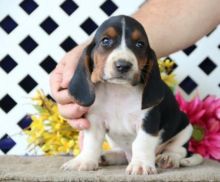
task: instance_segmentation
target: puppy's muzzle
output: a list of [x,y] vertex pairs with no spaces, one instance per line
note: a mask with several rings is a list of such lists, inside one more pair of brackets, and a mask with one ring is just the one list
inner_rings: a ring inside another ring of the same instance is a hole
[[125,73],[129,72],[130,69],[131,71],[132,65],[133,64],[125,60],[121,59],[117,61],[114,63],[115,68],[117,72],[122,74]]

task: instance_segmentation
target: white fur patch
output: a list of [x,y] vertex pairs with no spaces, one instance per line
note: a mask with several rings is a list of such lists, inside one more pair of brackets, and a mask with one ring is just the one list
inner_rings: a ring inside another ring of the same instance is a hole
[[[76,170],[80,171],[91,170],[96,170],[98,167],[98,162],[102,151],[101,150],[105,134],[105,129],[101,119],[99,117],[97,113],[95,115],[91,114],[90,115],[91,126],[88,130],[84,130],[83,148],[80,154],[75,158],[65,163],[62,167],[62,169],[67,170]],[[95,121],[94,122],[94,123],[91,122]]]
[[190,138],[192,134],[192,131],[193,129],[191,124],[190,124],[186,127],[180,132],[175,136],[168,141],[170,141],[165,147],[165,151],[168,152],[172,152],[176,154],[180,155],[180,158],[184,158],[186,156],[187,152],[185,148],[183,146]]
[[159,136],[154,136],[147,133],[141,129],[140,129],[137,134],[137,136],[132,146],[132,160],[143,160],[148,161],[150,165],[154,165],[155,159],[155,152],[156,148],[159,143]]
[[[123,85],[108,83],[101,83],[96,86],[96,99],[94,104],[92,105],[88,114],[88,118],[94,126],[98,122],[102,122],[105,127],[107,131],[108,138],[111,139],[110,143],[114,143],[115,146],[118,146],[126,152],[131,153],[131,146],[136,136],[136,134],[142,124],[142,120],[147,113],[150,109],[141,110],[142,89],[140,85],[136,86],[127,85]],[[95,115],[98,117],[95,122],[91,117]]]
[[126,169],[127,173],[132,174],[153,174],[157,173],[155,166],[155,151],[157,146],[159,142],[159,136],[155,136],[148,134],[141,128],[138,132],[135,140],[132,145],[132,156],[131,161]]

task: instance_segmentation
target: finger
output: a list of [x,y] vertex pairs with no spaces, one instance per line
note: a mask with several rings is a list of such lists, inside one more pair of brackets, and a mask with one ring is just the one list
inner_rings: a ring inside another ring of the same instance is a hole
[[62,105],[69,104],[74,102],[74,98],[70,95],[68,89],[61,89],[63,90],[54,91],[52,94],[57,103],[62,104]]
[[62,81],[62,73],[61,71],[64,67],[64,65],[60,63],[56,66],[56,67],[52,72],[50,75],[49,79],[50,87],[52,95],[60,89],[60,85]]
[[65,69],[64,67],[65,73],[64,71],[62,80],[61,84],[61,87],[66,88],[67,88],[70,82],[70,81],[72,78],[74,74],[76,67],[75,63],[76,65],[77,63],[73,61],[74,62],[74,66],[73,64],[69,65],[70,64],[65,65]]
[[72,127],[77,129],[80,130],[89,129],[90,128],[90,124],[88,120],[84,118],[79,118],[81,119],[75,119],[67,120],[67,121]]
[[[71,96],[69,96],[67,88],[68,86],[69,81],[65,81],[66,84],[62,85],[62,83],[64,79],[64,73],[68,71],[68,75],[65,76],[65,80],[67,80],[67,78],[70,80],[73,74],[73,72],[75,69],[74,65],[77,65],[72,61],[71,61],[74,51],[75,53],[74,48],[70,53],[66,54],[58,64],[51,74],[50,77],[50,86],[52,95],[56,101],[62,104],[70,103],[71,99],[72,100]],[[71,75],[70,73],[71,71]],[[74,66],[71,66],[72,65]]]
[[69,94],[67,89],[62,89],[61,90],[60,85],[62,81],[62,76],[58,74],[53,74],[55,75],[51,75],[50,84],[51,92],[52,96],[57,102],[61,104],[65,104],[70,103],[70,102],[74,100],[73,99]]
[[81,118],[87,111],[88,113],[88,109],[90,108],[84,107],[74,103],[69,103],[71,104],[66,104],[64,105],[58,104],[58,108],[60,113],[64,118],[71,119],[76,119]]
[[74,72],[75,71],[78,64],[78,62],[82,53],[83,48],[81,47],[83,46],[79,46],[77,47],[68,53],[65,58],[66,59],[65,62],[64,70],[65,70],[63,73],[63,79],[61,85],[61,86],[65,88],[66,87],[68,87],[70,81],[73,76]]
[[67,89],[63,88],[61,88],[61,84],[63,75],[62,73],[64,66],[64,64],[63,63],[59,63],[55,69],[50,76],[50,85],[52,97],[59,103],[61,104],[65,104],[70,103],[73,99],[69,94]]

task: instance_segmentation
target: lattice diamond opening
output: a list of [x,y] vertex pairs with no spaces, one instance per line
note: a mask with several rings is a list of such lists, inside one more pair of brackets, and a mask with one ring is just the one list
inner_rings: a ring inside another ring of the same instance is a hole
[[65,0],[60,6],[66,14],[70,16],[74,11],[77,11],[75,10],[79,7],[78,6],[74,1],[70,0]]
[[68,37],[59,45],[67,52],[74,48],[76,45],[77,47],[77,43],[70,37]]
[[178,85],[188,94],[189,94],[199,85],[189,76],[188,76]]
[[16,145],[16,142],[7,134],[5,134],[0,140],[0,150],[6,154]]
[[97,28],[99,26],[90,18],[88,18],[79,26],[89,35],[94,32]]
[[14,21],[16,20],[13,20],[9,15],[7,16],[0,22],[0,26],[3,30],[9,34],[19,25]]
[[19,84],[23,90],[27,93],[31,92],[37,85],[37,82],[29,75],[25,76],[19,83]]
[[112,15],[118,8],[116,4],[114,2],[110,0],[106,0],[100,7],[108,16]]
[[55,60],[50,56],[47,56],[40,64],[40,65],[48,74],[52,72],[50,71],[54,71],[53,70],[56,66],[57,64]]
[[29,15],[38,7],[38,4],[33,0],[25,0],[20,3],[20,7]]
[[46,33],[50,35],[58,26],[58,25],[51,17],[47,17],[40,25],[40,26]]
[[0,63],[0,67],[7,73],[9,73],[17,66],[17,62],[15,61],[14,60],[10,55],[6,55],[1,61]]
[[6,94],[0,101],[0,108],[6,113],[7,113],[14,108],[17,104],[15,100],[8,94]]
[[27,54],[30,54],[38,45],[36,41],[31,37],[29,35],[19,44]]
[[206,73],[208,76],[217,66],[208,56],[206,59],[202,61],[199,65],[200,69]]

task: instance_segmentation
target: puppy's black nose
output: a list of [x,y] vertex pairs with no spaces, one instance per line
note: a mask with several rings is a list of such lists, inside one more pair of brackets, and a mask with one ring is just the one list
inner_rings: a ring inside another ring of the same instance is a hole
[[118,72],[122,73],[126,73],[127,72],[131,69],[132,65],[133,64],[129,62],[124,60],[117,60],[119,61],[115,62],[115,66]]

